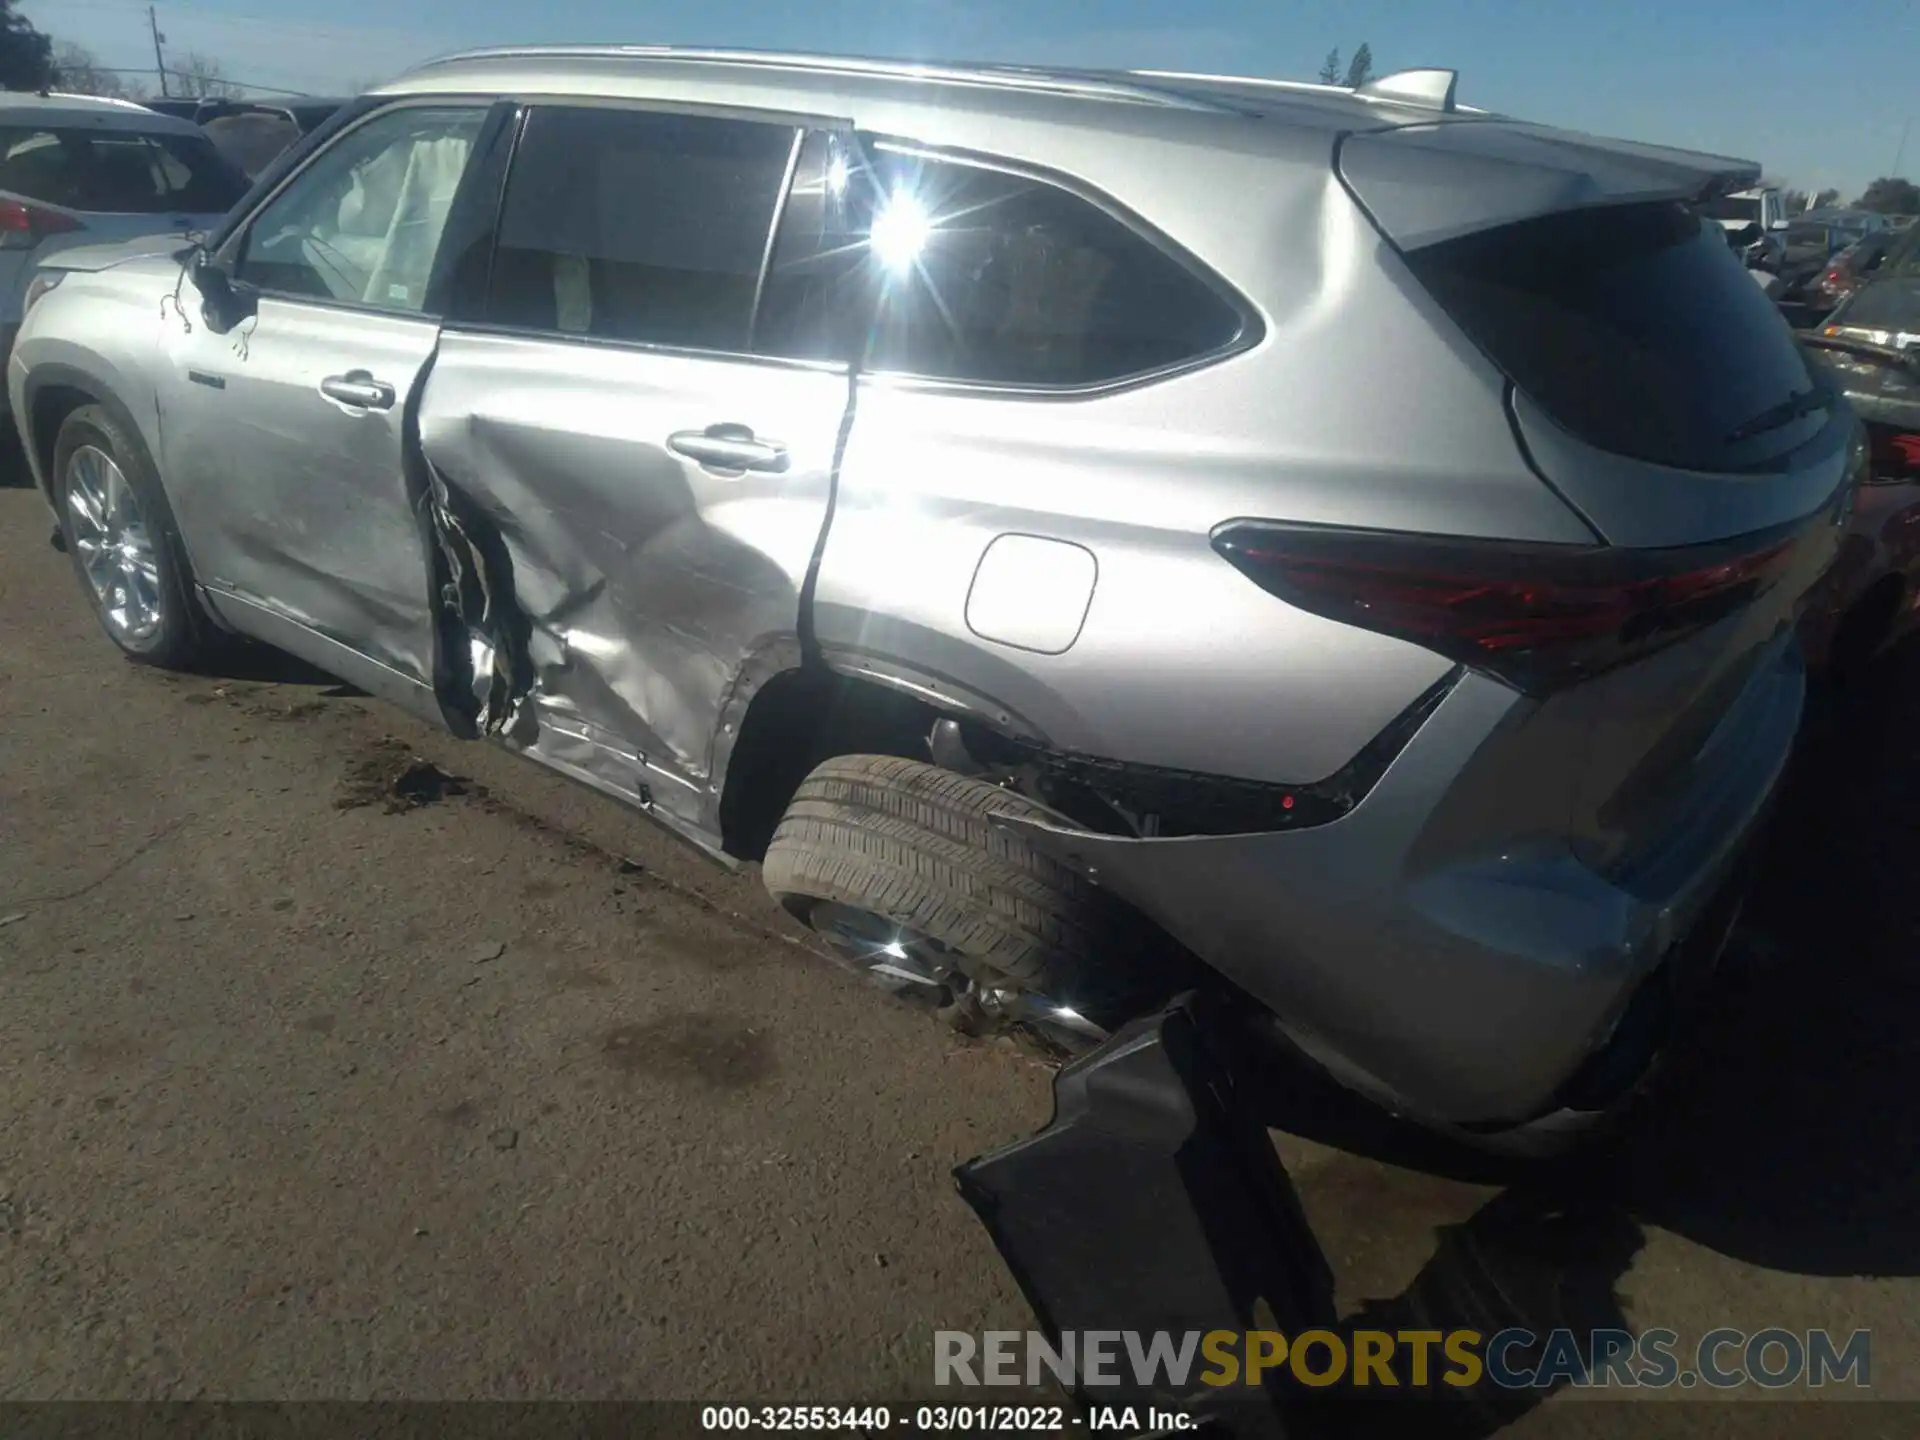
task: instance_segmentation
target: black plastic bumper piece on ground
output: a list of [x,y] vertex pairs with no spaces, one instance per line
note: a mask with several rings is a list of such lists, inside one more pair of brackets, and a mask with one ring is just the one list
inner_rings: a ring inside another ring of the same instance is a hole
[[[1033,1137],[963,1164],[954,1171],[961,1194],[981,1217],[1051,1343],[1089,1331],[1169,1332],[1177,1346],[1189,1332],[1277,1329],[1288,1335],[1333,1324],[1332,1277],[1266,1131],[1234,1091],[1231,1021],[1211,1005],[1187,998],[1153,1017],[1132,1023],[1056,1076],[1054,1119]],[[1074,1393],[1086,1405],[1181,1409],[1206,1423],[1209,1432],[1239,1437],[1299,1436],[1283,1391],[1213,1388],[1199,1382],[1208,1362],[1196,1351],[1184,1386],[1136,1383],[1123,1343],[1110,1370],[1122,1383],[1088,1386],[1082,1373]]]

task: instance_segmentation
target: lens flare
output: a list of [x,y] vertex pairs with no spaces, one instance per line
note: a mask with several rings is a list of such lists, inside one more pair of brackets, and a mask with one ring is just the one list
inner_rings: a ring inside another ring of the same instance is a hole
[[869,234],[869,246],[876,259],[890,271],[905,271],[912,266],[926,246],[933,229],[932,219],[923,203],[915,195],[897,190],[888,198],[874,218]]

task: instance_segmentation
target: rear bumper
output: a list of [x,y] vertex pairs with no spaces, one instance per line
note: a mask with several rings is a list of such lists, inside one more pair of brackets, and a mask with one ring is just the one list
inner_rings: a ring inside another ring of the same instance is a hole
[[1136,906],[1276,1015],[1290,1039],[1344,1083],[1415,1119],[1486,1139],[1582,1122],[1561,1099],[1568,1082],[1609,1039],[1645,978],[1680,955],[1702,921],[1711,924],[1789,759],[1805,696],[1806,672],[1792,635],[1782,633],[1770,645],[1700,752],[1686,800],[1667,832],[1606,872],[1582,860],[1564,837],[1514,838],[1435,860],[1419,844],[1454,782],[1484,746],[1512,728],[1521,699],[1493,681],[1469,674],[1438,708],[1361,805],[1333,824],[1299,832],[1168,839],[1123,839],[1020,821],[1015,827]]

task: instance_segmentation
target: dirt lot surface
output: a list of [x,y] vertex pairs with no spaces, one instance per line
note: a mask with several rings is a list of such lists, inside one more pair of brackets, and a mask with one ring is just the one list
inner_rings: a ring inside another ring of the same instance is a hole
[[[0,1335],[0,1398],[645,1397],[843,1401],[925,1391],[934,1329],[1026,1328],[1028,1312],[947,1177],[953,1163],[1045,1120],[1049,1074],[1020,1052],[962,1040],[871,993],[799,942],[747,875],[721,873],[631,815],[497,750],[463,744],[265,655],[220,676],[173,677],[123,663],[97,630],[32,490],[0,488]],[[1801,765],[1720,1013],[1619,1148],[1552,1184],[1423,1171],[1287,1135],[1279,1142],[1349,1305],[1393,1314],[1415,1282],[1445,1294],[1462,1260],[1579,1318],[1700,1334],[1717,1326],[1872,1328],[1874,1394],[1920,1398],[1920,1144],[1915,954],[1920,666],[1906,664],[1845,698]],[[1723,1432],[1728,1405],[1635,1404],[1636,1421],[1576,1396],[1517,1417],[1518,1434]],[[1429,1163],[1391,1129],[1369,1138],[1340,1107],[1303,1084],[1289,1126]],[[1913,1412],[1826,1406],[1794,1409],[1789,1433],[1911,1434]]]

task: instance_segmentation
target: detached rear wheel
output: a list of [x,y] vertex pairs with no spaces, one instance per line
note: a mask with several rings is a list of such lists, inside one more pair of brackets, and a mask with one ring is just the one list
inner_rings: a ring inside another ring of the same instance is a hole
[[800,785],[766,852],[761,873],[768,892],[848,963],[898,997],[932,1006],[963,1031],[1016,1027],[1036,1033],[1054,1049],[1076,1052],[1097,1043],[1131,1011],[1138,996],[1117,906],[1074,872],[994,822],[994,816],[1045,816],[1045,809],[1013,792],[907,759],[855,754],[824,761]]
[[188,668],[206,657],[209,647],[208,627],[192,591],[191,573],[166,498],[144,444],[104,407],[93,404],[74,411],[60,428],[55,447],[52,486],[65,548],[105,632],[130,659],[167,668]]

